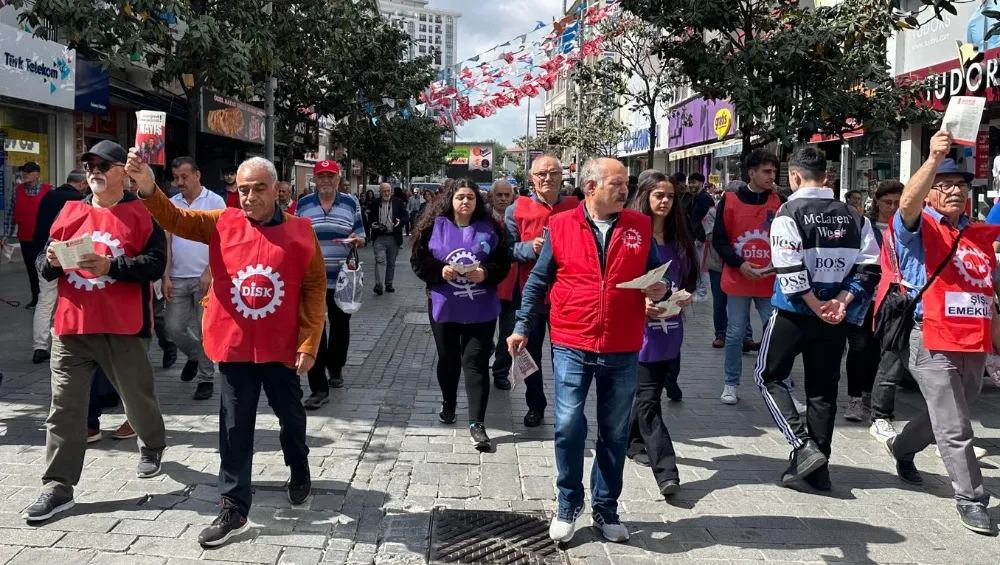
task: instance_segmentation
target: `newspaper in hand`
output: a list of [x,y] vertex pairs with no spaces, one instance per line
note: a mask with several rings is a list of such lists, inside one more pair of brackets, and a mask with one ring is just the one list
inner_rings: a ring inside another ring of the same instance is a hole
[[53,242],[51,246],[59,262],[64,270],[71,270],[78,269],[81,258],[85,255],[95,253],[94,246],[90,234],[84,234],[83,236],[62,242]]
[[943,118],[941,129],[951,135],[954,143],[967,146],[975,146],[985,105],[985,97],[957,96],[951,98]]
[[679,290],[674,292],[673,292],[669,298],[656,304],[656,307],[665,309],[665,312],[657,316],[659,318],[663,318],[674,317],[680,315],[682,308],[679,303],[690,298],[691,294],[685,290]]
[[523,381],[529,376],[538,371],[538,367],[531,356],[527,349],[523,349],[512,359],[511,376],[512,388]]
[[668,262],[631,281],[617,284],[617,288],[626,289],[635,289],[644,290],[661,281],[672,261]]
[[471,263],[462,263],[454,262],[450,263],[450,267],[461,275],[466,275],[476,270],[481,265],[478,261]]

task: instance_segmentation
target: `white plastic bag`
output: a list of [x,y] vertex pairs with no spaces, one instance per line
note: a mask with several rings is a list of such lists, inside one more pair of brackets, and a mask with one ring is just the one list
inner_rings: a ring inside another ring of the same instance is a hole
[[1000,355],[994,354],[988,354],[986,362],[986,372],[996,387],[1000,388]]
[[352,248],[338,275],[334,297],[335,303],[344,313],[351,314],[355,313],[361,308],[363,291],[363,273],[356,249]]

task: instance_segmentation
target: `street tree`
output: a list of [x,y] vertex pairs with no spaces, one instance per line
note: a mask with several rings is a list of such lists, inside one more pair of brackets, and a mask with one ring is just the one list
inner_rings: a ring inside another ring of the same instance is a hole
[[580,67],[581,83],[613,93],[623,106],[644,116],[648,122],[649,147],[646,161],[652,163],[657,141],[657,110],[669,107],[674,100],[675,89],[685,82],[676,61],[670,58],[657,56],[656,52],[663,35],[661,30],[631,13],[624,12],[617,17],[608,19],[598,25],[598,35],[604,38],[602,45],[605,54],[613,55],[612,59],[602,58],[595,62]]
[[[577,81],[579,92],[567,97],[568,103],[552,113],[548,132],[543,136],[545,145],[554,148],[574,148],[578,151],[580,163],[594,157],[614,157],[617,153],[617,147],[623,140],[627,129],[619,118],[620,102],[612,89],[605,89],[597,75],[581,74]],[[578,96],[583,96],[583,104],[577,104]]]
[[928,123],[937,120],[938,114],[918,102],[923,86],[916,82],[897,82],[891,75],[886,53],[887,41],[900,25],[899,17],[884,0],[848,0],[815,8],[802,6],[797,0],[623,0],[623,7],[662,30],[663,36],[656,49],[658,57],[676,62],[680,71],[690,79],[693,90],[708,99],[730,100],[735,109],[744,158],[752,149],[774,142],[789,144],[805,141],[817,133],[838,136],[864,129],[865,135],[894,130],[911,123]]
[[36,35],[48,38],[58,36],[83,55],[110,67],[122,69],[137,65],[149,69],[154,86],[181,89],[188,104],[188,150],[194,157],[197,128],[200,118],[200,93],[203,86],[231,95],[245,95],[252,85],[251,68],[261,64],[267,65],[275,44],[274,38],[269,34],[263,0],[106,0],[89,3],[85,10],[76,3],[63,0],[13,0],[13,5],[20,10],[20,19],[31,27]]

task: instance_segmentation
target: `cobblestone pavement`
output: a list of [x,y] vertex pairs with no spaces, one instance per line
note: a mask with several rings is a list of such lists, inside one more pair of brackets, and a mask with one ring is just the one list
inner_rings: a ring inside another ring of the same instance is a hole
[[[0,563],[179,565],[191,563],[369,564],[408,565],[427,561],[430,510],[435,507],[524,511],[554,509],[554,465],[550,415],[540,429],[523,428],[523,391],[492,391],[487,425],[498,446],[495,453],[479,454],[472,449],[464,427],[439,425],[434,344],[426,324],[425,291],[410,271],[406,252],[400,254],[395,295],[367,296],[364,308],[354,317],[345,389],[332,391],[332,403],[309,415],[308,434],[316,495],[307,509],[291,509],[281,488],[287,476],[280,452],[277,421],[262,398],[257,424],[253,532],[220,549],[202,550],[195,537],[216,516],[217,428],[218,396],[207,402],[191,401],[194,385],[178,380],[183,360],[170,370],[158,370],[157,390],[167,421],[169,443],[162,475],[151,480],[135,479],[135,442],[103,439],[89,448],[75,510],[40,527],[26,527],[19,514],[37,495],[44,461],[44,421],[49,405],[49,374],[46,366],[31,364],[30,313],[0,304],[0,490]],[[788,562],[839,563],[994,563],[1000,555],[998,540],[968,533],[958,525],[944,465],[928,450],[915,461],[926,477],[924,488],[908,487],[897,480],[890,459],[862,425],[838,421],[831,469],[836,489],[828,496],[801,493],[774,485],[789,453],[749,377],[754,359],[745,356],[741,404],[720,405],[722,352],[711,348],[711,306],[697,303],[689,316],[681,379],[685,401],[666,405],[668,424],[678,452],[684,490],[668,504],[659,496],[649,470],[628,463],[621,512],[633,535],[629,544],[605,544],[585,525],[565,551],[570,564],[628,564]],[[990,450],[982,465],[989,490],[1000,493],[1000,394],[989,388],[975,407],[977,444]],[[25,300],[28,286],[21,270],[5,268],[0,276],[0,296]],[[900,417],[911,417],[918,394],[901,394]],[[106,434],[123,420],[120,408],[102,418]],[[370,247],[361,255],[369,272],[373,265]],[[154,366],[160,366],[160,352],[153,346]]]

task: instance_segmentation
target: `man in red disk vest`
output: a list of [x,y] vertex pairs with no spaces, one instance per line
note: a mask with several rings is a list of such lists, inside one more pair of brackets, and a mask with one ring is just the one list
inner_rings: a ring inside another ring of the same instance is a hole
[[623,486],[623,473],[631,410],[637,386],[638,354],[642,346],[646,308],[665,296],[668,286],[662,279],[643,290],[617,288],[618,284],[638,278],[661,264],[652,236],[651,220],[643,214],[622,209],[628,197],[628,172],[618,160],[606,158],[587,161],[580,174],[586,201],[574,210],[552,218],[537,261],[525,285],[514,333],[507,340],[512,357],[531,344],[533,326],[545,320],[544,304],[549,286],[552,306],[550,316],[553,369],[555,385],[555,452],[559,509],[550,526],[550,538],[567,543],[573,536],[576,520],[584,505],[583,473],[587,426],[584,409],[591,382],[597,383],[598,432],[592,476],[592,503],[594,523],[609,541],[620,542],[629,539],[628,529],[619,522],[617,501]]
[[[534,183],[534,193],[530,196],[518,197],[505,211],[505,222],[513,264],[519,274],[512,291],[513,308],[519,308],[524,286],[539,254],[544,240],[543,236],[550,217],[556,213],[577,209],[579,201],[576,197],[559,195],[562,178],[562,165],[556,157],[544,154],[533,162],[531,175]],[[525,380],[526,390],[525,395],[528,411],[524,418],[524,426],[535,427],[541,425],[547,405],[544,390],[542,373],[540,369]],[[539,304],[538,322],[532,326],[532,334],[528,337],[529,351],[536,364],[541,367],[541,357],[548,320],[548,299]],[[504,390],[510,389],[509,379],[497,379],[498,387]]]
[[38,164],[32,161],[20,167],[22,174],[22,183],[16,186],[11,200],[4,233],[0,237],[0,249],[15,235],[15,228],[25,266],[28,274],[32,298],[25,308],[32,309],[36,306],[40,292],[39,280],[35,260],[44,249],[36,247],[33,241],[36,218],[40,203],[45,194],[52,190],[52,185],[39,182],[41,169]]
[[218,481],[223,505],[213,524],[200,533],[199,542],[206,547],[218,546],[246,530],[252,498],[251,483],[255,419],[261,387],[279,421],[282,450],[291,476],[285,487],[292,505],[305,504],[311,493],[302,391],[298,376],[307,373],[314,363],[325,319],[326,275],[322,254],[310,221],[283,213],[277,203],[277,173],[272,162],[258,157],[245,160],[236,173],[241,208],[202,211],[176,208],[155,185],[151,171],[132,150],[126,170],[135,181],[150,213],[165,229],[176,236],[209,245],[209,267],[214,281],[203,303],[203,347],[208,358],[218,363],[222,379],[219,446],[221,461]]
[[[896,461],[897,473],[904,482],[921,485],[923,479],[914,464],[914,455],[936,442],[955,492],[958,515],[963,526],[977,533],[994,534],[996,529],[986,509],[989,499],[972,441],[971,406],[981,390],[986,354],[1000,348],[1000,323],[993,303],[996,262],[992,245],[1000,231],[997,226],[971,223],[965,212],[974,175],[962,170],[948,157],[952,140],[947,133],[937,132],[930,141],[930,157],[910,179],[902,193],[899,209],[891,221],[882,247],[883,272],[875,303],[880,306],[893,282],[899,282],[913,296],[931,280],[914,312],[915,324],[909,336],[909,350],[900,352],[926,401],[925,410],[909,422],[897,436],[888,440],[886,446]],[[931,276],[943,266],[938,277]]]
[[[58,280],[58,295],[51,351],[51,408],[46,423],[46,469],[42,476],[43,493],[22,515],[27,522],[41,522],[74,506],[74,488],[80,478],[86,454],[88,404],[92,379],[101,367],[122,398],[127,416],[139,438],[140,458],[136,473],[140,479],[159,475],[166,438],[164,423],[154,391],[154,374],[147,355],[153,320],[151,307],[152,283],[162,277],[166,263],[166,236],[135,196],[125,191],[125,149],[111,141],[102,141],[81,157],[92,194],[79,201],[67,202],[53,223],[41,273],[47,281]],[[94,253],[83,254],[76,269],[64,270],[51,245],[87,235],[93,241]]]

